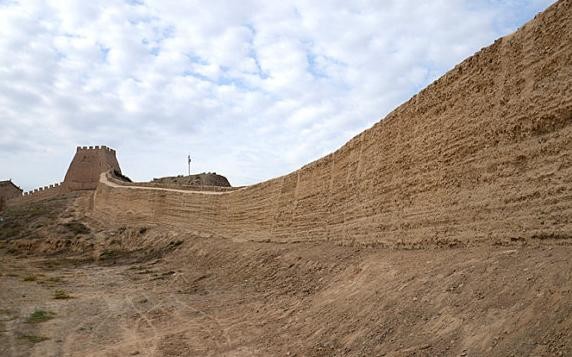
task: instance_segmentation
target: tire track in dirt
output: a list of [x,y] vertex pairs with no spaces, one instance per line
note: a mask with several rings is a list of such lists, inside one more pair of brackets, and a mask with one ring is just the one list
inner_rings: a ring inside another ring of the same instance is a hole
[[[135,334],[139,335],[138,334],[138,327],[141,321],[144,321],[149,327],[152,331],[153,336],[149,340],[154,341],[151,348],[151,352],[154,353],[157,349],[157,341],[156,341],[161,334],[159,333],[157,328],[151,321],[148,316],[148,312],[145,312],[141,310],[136,306],[131,297],[127,296],[125,298],[140,317],[137,321],[135,327]],[[143,293],[144,298],[150,301],[148,297]],[[148,338],[143,336],[142,338]]]
[[[90,298],[87,300],[79,301],[80,304],[87,305],[92,301],[100,302],[102,311],[97,313],[93,316],[88,318],[84,317],[84,321],[77,325],[64,339],[63,352],[71,354],[77,351],[76,341],[80,339],[81,343],[91,347],[87,349],[83,348],[84,353],[93,353],[94,350],[105,351],[109,351],[109,341],[102,342],[100,338],[106,334],[99,333],[101,329],[105,328],[109,325],[115,325],[124,331],[129,331],[129,327],[115,324],[113,318],[117,313],[117,309],[123,313],[129,313],[129,308],[123,308],[124,305],[129,306],[128,296],[124,297],[117,297],[113,291],[106,294],[98,291],[104,291],[101,286],[101,282],[114,281],[121,281],[120,274],[113,268],[92,269],[94,267],[87,267],[73,273],[76,282],[81,281],[87,286],[95,288],[96,292],[89,292]],[[84,330],[89,330],[89,334],[77,333]]]
[[[160,299],[173,302],[178,305],[178,309],[174,306],[174,313],[168,312],[163,309],[163,313],[170,316],[174,319],[181,320],[180,325],[185,327],[178,329],[163,329],[163,333],[155,337],[157,338],[164,337],[168,335],[183,333],[195,329],[210,336],[217,350],[232,347],[232,340],[228,334],[228,330],[234,325],[227,326],[223,322],[204,310],[196,307],[189,303],[181,300],[177,293],[168,293]],[[185,284],[190,285],[187,279],[179,272],[166,286],[161,287],[158,281],[153,281],[153,286],[150,291],[159,295],[163,294],[166,291],[172,291],[176,283],[182,280]],[[194,314],[198,314],[202,317],[201,322],[193,322],[184,317],[181,309],[190,311]],[[153,301],[144,290],[139,292],[149,301]],[[161,303],[155,303],[153,308],[148,311],[152,311],[158,307],[161,307]],[[220,342],[221,335],[224,340],[224,344]]]
[[[124,331],[122,341],[111,345],[100,342],[100,335],[98,331],[108,323],[114,314],[114,308],[117,304],[116,299],[99,293],[95,298],[104,302],[107,307],[107,311],[82,323],[78,328],[86,326],[93,322],[98,321],[96,326],[91,328],[91,332],[88,336],[88,343],[95,350],[99,350],[99,355],[105,355],[114,351],[125,352],[124,349],[134,346],[137,352],[152,355],[157,355],[159,341],[166,336],[196,330],[204,332],[211,337],[217,350],[230,346],[232,342],[227,333],[230,326],[225,327],[223,323],[207,312],[181,300],[176,294],[171,293],[163,294],[175,285],[181,277],[185,284],[189,282],[181,276],[174,278],[167,286],[162,287],[156,282],[152,282],[152,288],[142,287],[135,290],[124,292],[121,300],[124,304],[123,313],[129,316],[130,310],[138,316],[134,326],[128,323],[131,319],[127,317],[120,327]],[[159,315],[178,320],[171,328],[158,327],[153,321],[154,317],[150,315],[157,310]],[[115,269],[98,271],[99,280],[117,280]],[[185,318],[181,308],[202,316],[201,321],[195,323]],[[147,309],[141,309],[138,305],[137,300],[148,302],[152,305]],[[147,326],[152,332],[150,336],[141,330],[140,326]],[[175,309],[169,312],[166,308],[165,301],[171,301],[170,306]],[[151,347],[143,345],[142,341],[152,343]],[[66,351],[73,350],[70,346],[66,346]],[[224,339],[224,343],[220,343],[221,335]],[[89,285],[97,286],[97,282]]]
[[[227,347],[229,347],[232,345],[232,341],[227,331],[229,329],[223,327],[224,324],[218,319],[212,315],[201,309],[196,308],[188,303],[181,301],[176,294],[172,294],[172,296],[176,302],[191,310],[200,314],[206,318],[212,321],[221,330],[226,341]],[[188,281],[183,275],[183,273],[178,273],[169,285],[169,288],[172,288],[176,281],[179,279],[183,280],[187,285],[191,285]]]

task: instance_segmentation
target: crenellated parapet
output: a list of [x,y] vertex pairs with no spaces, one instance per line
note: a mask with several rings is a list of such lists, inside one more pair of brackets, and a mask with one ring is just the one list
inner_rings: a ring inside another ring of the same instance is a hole
[[58,183],[52,184],[34,189],[29,191],[23,192],[20,196],[12,198],[6,202],[7,207],[18,205],[25,203],[31,202],[54,197],[63,193],[67,192],[63,185],[63,181]]
[[114,154],[117,152],[115,150],[103,145],[101,146],[77,146],[77,148],[76,152],[95,151],[101,151],[108,152]]
[[59,182],[59,183],[52,184],[34,189],[30,191],[27,191],[23,192],[23,196],[29,196],[34,194],[43,192],[54,189],[60,189],[63,184],[63,182]]

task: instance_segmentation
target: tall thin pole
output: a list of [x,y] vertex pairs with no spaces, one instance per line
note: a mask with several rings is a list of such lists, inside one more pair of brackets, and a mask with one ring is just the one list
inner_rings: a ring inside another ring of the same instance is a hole
[[190,168],[191,160],[190,155],[188,155],[188,174],[190,177]]

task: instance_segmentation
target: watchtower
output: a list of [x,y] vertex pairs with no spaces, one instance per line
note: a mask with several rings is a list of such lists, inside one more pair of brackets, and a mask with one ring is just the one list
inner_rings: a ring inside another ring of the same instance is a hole
[[74,157],[65,176],[63,184],[65,189],[70,191],[83,190],[91,190],[96,189],[101,173],[111,170],[114,170],[121,174],[121,170],[116,157],[116,151],[105,146],[78,146]]
[[23,190],[12,182],[11,180],[6,180],[4,181],[0,181],[0,211],[4,208],[6,200],[14,198],[19,197],[22,195]]

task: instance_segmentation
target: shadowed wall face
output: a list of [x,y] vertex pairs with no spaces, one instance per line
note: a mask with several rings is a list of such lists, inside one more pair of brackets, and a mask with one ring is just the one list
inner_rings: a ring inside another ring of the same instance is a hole
[[110,170],[114,170],[121,172],[116,156],[115,151],[105,146],[97,146],[93,147],[78,147],[75,155],[66,174],[64,181],[64,185],[65,189],[70,191],[81,190],[94,190],[97,186],[100,174]]
[[6,201],[10,199],[20,197],[22,194],[22,190],[18,187],[14,185],[11,181],[0,181],[0,210],[3,209],[6,204]]

